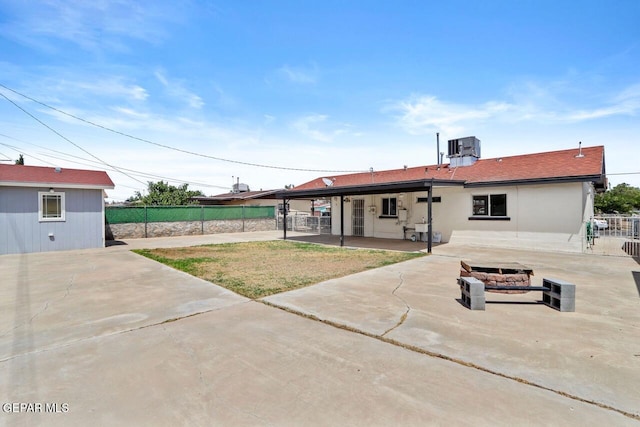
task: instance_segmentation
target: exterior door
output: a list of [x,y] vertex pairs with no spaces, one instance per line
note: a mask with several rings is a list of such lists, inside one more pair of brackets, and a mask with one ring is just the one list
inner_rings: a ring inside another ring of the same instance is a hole
[[364,220],[365,216],[364,207],[364,199],[352,199],[352,236],[364,236]]

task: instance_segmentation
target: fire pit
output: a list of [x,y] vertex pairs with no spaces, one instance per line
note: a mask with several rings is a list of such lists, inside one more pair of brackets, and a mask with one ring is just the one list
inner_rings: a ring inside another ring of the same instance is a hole
[[[479,263],[468,261],[461,261],[460,277],[474,277],[481,281],[487,286],[516,287],[531,286],[531,281],[530,276],[534,275],[532,269],[518,263],[507,262],[497,263],[489,262]],[[491,290],[487,289],[487,292],[504,293],[512,294],[513,293],[524,293],[528,291],[524,290]]]

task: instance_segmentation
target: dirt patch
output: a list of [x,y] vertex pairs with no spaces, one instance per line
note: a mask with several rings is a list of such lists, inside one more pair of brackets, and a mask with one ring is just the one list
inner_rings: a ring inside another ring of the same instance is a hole
[[366,270],[400,262],[426,255],[422,253],[413,253],[373,250],[336,248],[313,244],[287,241],[270,241],[197,246],[193,247],[139,250],[135,252],[231,290],[242,295],[252,298],[258,298],[302,287]]

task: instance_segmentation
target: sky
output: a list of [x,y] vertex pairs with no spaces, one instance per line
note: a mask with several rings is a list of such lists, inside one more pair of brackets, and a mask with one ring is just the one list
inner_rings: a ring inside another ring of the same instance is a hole
[[22,153],[27,165],[106,170],[115,184],[108,201],[122,201],[147,188],[147,182],[161,180],[212,195],[228,192],[237,180],[255,190],[277,189],[343,173],[437,164],[436,133],[440,139],[440,151],[446,151],[446,140],[474,135],[481,140],[482,159],[589,146],[605,145],[606,171],[612,187],[624,182],[640,188],[640,2],[636,0],[438,1],[267,1],[54,0],[40,1],[0,0],[0,161],[14,162]]

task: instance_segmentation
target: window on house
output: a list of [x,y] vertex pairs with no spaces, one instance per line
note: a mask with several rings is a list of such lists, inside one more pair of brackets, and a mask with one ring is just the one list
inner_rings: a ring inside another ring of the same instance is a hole
[[506,204],[506,194],[496,194],[492,195],[474,195],[472,199],[472,212],[473,216],[503,217],[506,217],[507,213]]
[[490,216],[506,216],[507,214],[506,198],[506,194],[498,194],[490,196]]
[[[428,197],[417,197],[416,203],[428,203]],[[432,199],[432,203],[440,203],[441,201],[441,196],[433,196]]]
[[61,192],[39,192],[39,221],[65,221],[65,194]]
[[397,198],[382,198],[382,216],[390,216],[394,217],[397,216]]

